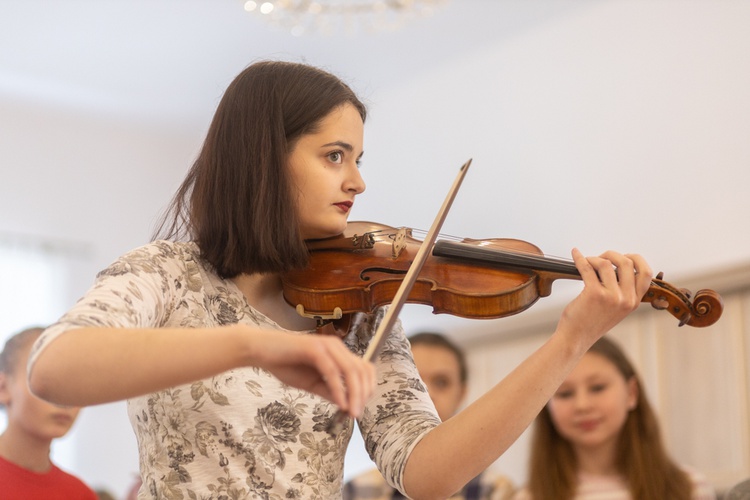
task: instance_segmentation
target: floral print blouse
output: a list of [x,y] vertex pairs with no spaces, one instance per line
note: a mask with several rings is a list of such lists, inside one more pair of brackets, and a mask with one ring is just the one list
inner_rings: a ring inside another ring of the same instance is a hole
[[[286,385],[262,369],[251,367],[233,370],[202,380],[128,400],[128,413],[138,441],[142,482],[139,499],[331,499],[341,497],[345,451],[354,427],[350,418],[343,431],[333,436],[325,431],[337,408],[323,398]],[[195,328],[241,323],[279,330],[284,329],[249,305],[233,281],[221,279],[202,258],[195,243],[156,241],[128,253],[98,275],[95,284],[77,304],[42,335],[33,350],[30,367],[43,348],[70,329],[88,326],[121,327],[172,327]],[[376,358],[377,378],[376,392],[368,402],[359,424],[367,450],[389,483],[403,491],[403,472],[408,455],[419,440],[440,421],[415,367],[404,332],[398,323]],[[385,311],[381,309],[370,315],[358,314],[344,341],[351,351],[362,356]]]

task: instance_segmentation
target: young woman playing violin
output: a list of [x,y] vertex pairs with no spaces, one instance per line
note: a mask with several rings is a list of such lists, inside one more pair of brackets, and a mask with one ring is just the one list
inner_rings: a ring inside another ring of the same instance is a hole
[[279,273],[306,265],[306,239],[334,236],[344,231],[353,202],[366,188],[358,167],[363,151],[365,108],[348,86],[330,74],[310,66],[283,62],[259,62],[248,67],[229,85],[215,115],[200,154],[175,197],[160,239],[126,254],[99,275],[92,289],[39,340],[30,367],[30,386],[40,396],[58,404],[84,406],[128,399],[129,416],[138,439],[143,485],[138,498],[335,498],[341,495],[344,455],[354,425],[349,418],[342,433],[330,434],[325,429],[338,408],[359,421],[368,451],[388,481],[411,498],[447,498],[498,458],[526,428],[592,343],[637,307],[651,280],[652,271],[642,257],[611,252],[587,259],[575,249],[572,257],[585,283],[581,294],[567,306],[550,340],[494,388],[458,415],[441,423],[418,375],[401,325],[395,327],[372,364],[360,359],[385,310],[356,314],[345,337],[313,335],[314,321],[300,317],[283,299]]

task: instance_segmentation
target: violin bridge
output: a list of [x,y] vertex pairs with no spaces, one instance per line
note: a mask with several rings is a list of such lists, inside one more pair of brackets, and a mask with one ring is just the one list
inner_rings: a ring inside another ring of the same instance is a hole
[[392,245],[392,256],[394,259],[399,257],[402,252],[406,246],[407,229],[402,227],[398,229],[394,237]]

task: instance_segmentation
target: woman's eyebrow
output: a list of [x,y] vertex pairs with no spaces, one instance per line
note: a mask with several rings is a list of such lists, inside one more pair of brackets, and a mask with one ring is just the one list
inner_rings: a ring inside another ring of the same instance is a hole
[[328,143],[323,145],[322,147],[338,146],[350,152],[353,151],[353,147],[351,144],[340,141],[333,141],[335,142]]

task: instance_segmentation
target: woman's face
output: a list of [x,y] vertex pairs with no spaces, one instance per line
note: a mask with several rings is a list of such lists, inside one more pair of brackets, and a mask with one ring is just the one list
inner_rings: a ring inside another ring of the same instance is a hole
[[292,177],[297,189],[297,198],[301,235],[306,239],[329,237],[341,234],[346,227],[347,218],[353,205],[355,197],[365,190],[365,184],[359,172],[359,161],[363,153],[363,132],[364,126],[361,116],[353,105],[347,104],[335,109],[322,120],[314,133],[301,136],[297,141],[289,159]]
[[635,408],[638,392],[635,378],[627,380],[610,360],[600,354],[588,352],[564,381],[548,404],[548,409],[555,427],[562,437],[569,441],[578,453],[602,449],[608,446],[614,452],[619,434],[627,418],[629,411]]

